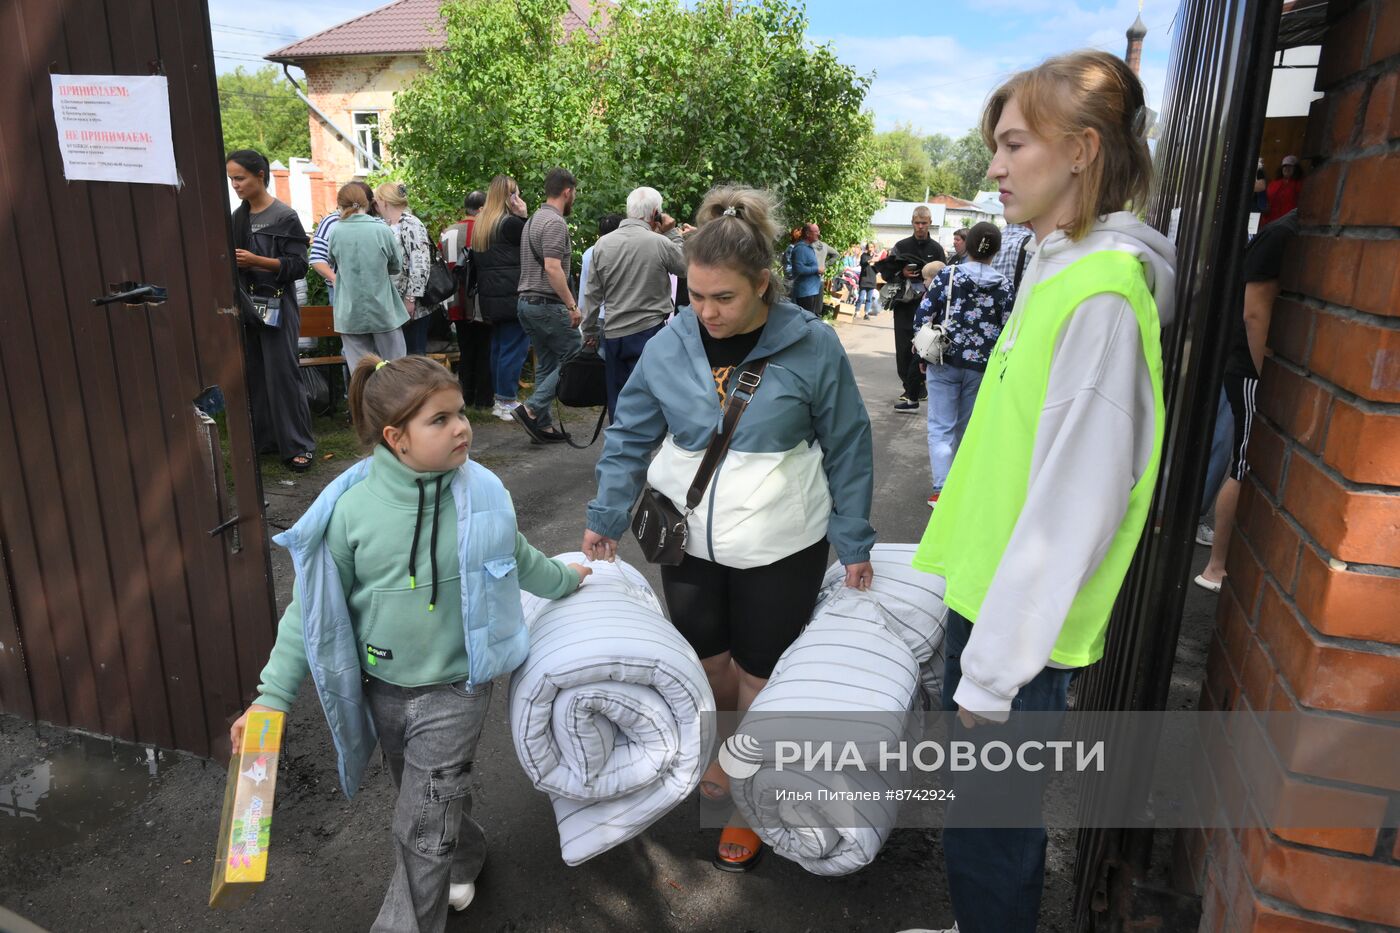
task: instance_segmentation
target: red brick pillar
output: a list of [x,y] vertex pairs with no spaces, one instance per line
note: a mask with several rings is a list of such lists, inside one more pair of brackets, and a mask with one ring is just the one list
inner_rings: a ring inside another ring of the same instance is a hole
[[328,200],[327,193],[328,185],[321,171],[307,172],[311,197],[311,208],[314,221],[317,222],[328,213],[335,204],[335,192],[331,191]]
[[272,167],[270,171],[271,177],[270,191],[276,198],[290,205],[291,197],[289,175],[289,169]]
[[[1249,457],[1253,470],[1243,488],[1201,706],[1243,714],[1313,710],[1337,717],[1323,726],[1337,735],[1369,713],[1400,710],[1400,232],[1400,1],[1332,2],[1316,85],[1325,94],[1309,115],[1307,155],[1319,159],[1316,171],[1306,179],[1299,212],[1302,231],[1287,257],[1261,381]],[[1177,867],[1204,897],[1202,931],[1328,931],[1400,925],[1400,847],[1394,827],[1400,772],[1352,767],[1345,746],[1308,760],[1259,731],[1281,765],[1272,783],[1330,796],[1359,815],[1355,829],[1219,829],[1179,834]],[[1252,805],[1262,798],[1258,779],[1242,775],[1231,745],[1209,741],[1208,793]]]

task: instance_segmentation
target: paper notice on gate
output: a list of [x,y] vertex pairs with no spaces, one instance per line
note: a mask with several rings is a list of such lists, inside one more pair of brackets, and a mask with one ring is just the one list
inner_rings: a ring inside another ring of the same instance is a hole
[[65,178],[70,181],[78,180],[179,185],[173,150],[168,83],[166,76],[92,75],[51,75],[53,108]]

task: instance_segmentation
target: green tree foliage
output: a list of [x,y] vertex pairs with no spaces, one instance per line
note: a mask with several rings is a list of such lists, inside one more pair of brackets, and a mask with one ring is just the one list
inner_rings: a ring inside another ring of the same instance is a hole
[[970,199],[987,184],[986,178],[991,159],[991,153],[983,141],[979,130],[972,129],[951,144],[948,159],[940,165],[947,167],[956,179],[957,185],[956,196]]
[[271,161],[281,160],[285,165],[291,157],[310,157],[310,141],[307,106],[295,94],[291,85],[275,65],[269,65],[249,73],[241,67],[218,77],[218,91],[225,152],[246,148],[259,150]]
[[561,24],[567,0],[456,0],[443,7],[446,48],[429,56],[429,68],[397,96],[390,122],[390,169],[410,185],[419,214],[441,221],[457,213],[464,192],[503,172],[516,178],[531,208],[541,201],[544,170],[556,164],[569,168],[580,181],[575,209],[576,243],[580,249],[596,236],[595,217],[622,209],[630,189],[649,184],[663,193],[668,213],[687,219],[713,184],[731,182],[770,187],[783,199],[785,222],[817,221],[827,242],[843,244],[860,238],[880,200],[873,188],[872,122],[860,109],[869,81],[837,61],[831,49],[807,44],[804,14],[785,0],[764,0],[739,6],[720,0],[697,0],[688,11],[675,0],[625,0],[609,9],[608,23],[596,41],[581,30],[565,41]]
[[942,133],[925,136],[908,124],[897,124],[893,130],[877,134],[875,138],[876,173],[885,183],[884,195],[889,199],[922,201],[926,191],[934,195],[943,194],[970,199],[986,184],[985,177],[991,155],[975,128],[956,140]]
[[922,201],[927,189],[931,188],[934,165],[924,147],[924,139],[909,124],[897,124],[894,130],[878,134],[876,140],[877,174],[885,183],[884,194],[888,199]]

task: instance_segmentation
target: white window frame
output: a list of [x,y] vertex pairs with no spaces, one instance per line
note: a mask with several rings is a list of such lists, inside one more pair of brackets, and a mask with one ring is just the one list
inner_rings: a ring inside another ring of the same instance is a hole
[[[351,114],[352,129],[357,147],[354,152],[356,172],[362,175],[368,174],[375,169],[365,158],[364,152],[368,152],[377,161],[382,161],[382,150],[379,132],[382,110],[353,110]],[[373,123],[360,124],[359,117],[372,115],[376,118]]]

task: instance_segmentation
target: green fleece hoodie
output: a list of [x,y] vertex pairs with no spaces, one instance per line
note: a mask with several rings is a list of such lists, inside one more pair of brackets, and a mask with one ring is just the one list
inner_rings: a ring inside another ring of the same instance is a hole
[[[339,573],[358,642],[362,645],[361,668],[380,680],[409,688],[467,680],[470,668],[463,635],[456,507],[449,487],[451,474],[413,472],[382,446],[376,446],[368,478],[350,488],[335,504],[325,538]],[[293,599],[280,621],[276,643],[262,674],[257,703],[281,710],[289,710],[308,668],[302,631],[299,589],[294,585]],[[578,588],[578,576],[565,563],[545,557],[517,532],[515,551],[521,589],[548,599],[560,598]],[[442,478],[436,508],[437,534],[433,534],[435,493]],[[418,479],[424,490],[421,514]],[[418,545],[414,554],[415,525]]]

